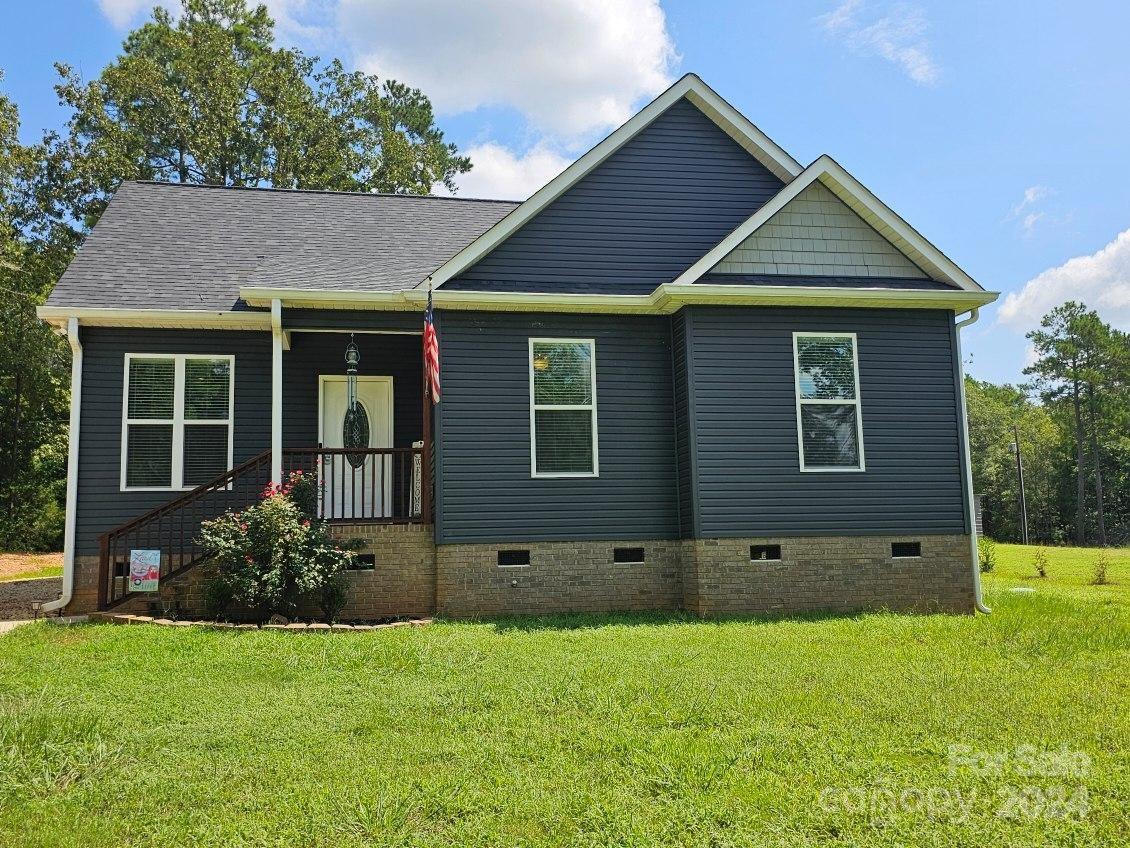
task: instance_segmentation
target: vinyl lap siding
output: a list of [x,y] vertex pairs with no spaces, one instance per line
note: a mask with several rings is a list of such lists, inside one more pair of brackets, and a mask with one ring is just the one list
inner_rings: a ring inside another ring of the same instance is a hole
[[179,492],[120,492],[122,405],[125,353],[235,354],[235,407],[232,460],[237,464],[270,447],[271,338],[269,333],[101,328],[84,328],[81,335],[84,351],[77,510],[76,515],[76,552],[81,555],[98,553],[98,535],[176,497]]
[[[666,318],[629,318],[615,316],[529,315],[445,311],[439,316],[443,364],[443,401],[438,405],[437,542],[444,543],[473,542],[676,538],[679,533],[677,516],[669,323]],[[600,476],[595,478],[532,479],[530,463],[528,340],[531,336],[595,338]]]
[[650,293],[659,283],[670,282],[779,191],[783,183],[686,100],[681,100],[460,277],[443,284],[448,289],[514,291]]
[[[283,353],[283,440],[286,447],[312,447],[318,445],[319,375],[341,375],[345,373],[344,351],[350,337],[348,333],[312,333],[294,332],[290,351]],[[360,351],[359,376],[391,376],[393,380],[393,447],[411,447],[412,443],[422,438],[422,341],[420,335],[372,333],[359,333],[353,337]],[[377,321],[391,313],[372,313]]]
[[[966,533],[951,315],[943,311],[773,308],[755,309],[697,308],[688,311],[695,379],[691,388],[695,427],[700,537],[877,534],[881,533]],[[800,473],[792,356],[792,331],[857,332],[866,472]]]
[[695,509],[694,496],[694,472],[692,464],[692,441],[691,414],[688,391],[689,369],[690,361],[687,355],[686,310],[671,317],[672,362],[673,374],[673,396],[675,419],[675,443],[680,537],[693,538]]

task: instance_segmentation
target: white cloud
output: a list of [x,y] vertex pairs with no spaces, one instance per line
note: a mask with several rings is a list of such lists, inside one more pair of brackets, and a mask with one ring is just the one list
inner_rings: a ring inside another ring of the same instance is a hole
[[[523,200],[567,167],[572,160],[550,149],[544,144],[539,144],[523,155],[518,155],[496,143],[488,142],[473,146],[464,152],[470,157],[474,166],[469,173],[457,177],[459,196],[519,200]],[[439,185],[436,192],[447,194],[445,190]]]
[[925,36],[928,26],[924,13],[915,6],[899,4],[890,7],[887,14],[879,15],[872,13],[862,0],[845,0],[832,11],[817,18],[825,31],[843,39],[849,48],[861,55],[878,56],[898,66],[915,82],[928,85],[936,83],[941,75],[941,69],[932,57],[929,43]]
[[117,28],[124,29],[131,25],[143,12],[147,14],[156,6],[162,6],[171,10],[179,10],[180,6],[179,0],[98,0],[99,6],[104,16]]
[[417,86],[427,93],[441,114],[464,113],[482,106],[514,107],[537,130],[568,140],[614,127],[628,118],[639,99],[653,96],[669,84],[675,53],[658,0],[485,0],[452,3],[447,0],[341,0],[337,29],[353,48],[361,68]]
[[1072,258],[1061,265],[1044,271],[1026,283],[1019,292],[1010,293],[1001,304],[999,321],[1025,330],[1034,327],[1047,312],[1069,300],[1081,301],[1098,312],[1104,319],[1121,328],[1130,327],[1130,228],[1117,235],[1115,239],[1094,254]]
[[1013,205],[1004,221],[1019,220],[1021,229],[1026,237],[1031,237],[1034,233],[1037,224],[1041,221],[1051,221],[1046,212],[1035,208],[1056,193],[1047,186],[1037,184],[1026,188],[1020,201]]

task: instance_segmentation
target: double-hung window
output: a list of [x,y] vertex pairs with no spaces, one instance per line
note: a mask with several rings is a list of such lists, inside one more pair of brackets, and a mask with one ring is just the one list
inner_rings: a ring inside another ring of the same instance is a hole
[[854,333],[793,333],[795,386],[801,471],[865,471],[859,387],[857,340]]
[[594,477],[598,474],[595,342],[590,339],[541,339],[531,338],[529,342],[531,449],[532,477]]
[[234,401],[234,357],[173,354],[127,354],[125,360],[125,381],[123,401],[121,488],[142,490],[183,489],[195,487],[229,470],[232,465],[232,413]]

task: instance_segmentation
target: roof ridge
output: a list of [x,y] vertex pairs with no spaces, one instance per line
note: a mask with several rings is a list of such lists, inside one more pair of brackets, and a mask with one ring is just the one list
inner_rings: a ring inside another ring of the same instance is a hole
[[433,195],[404,194],[388,192],[371,192],[318,189],[302,189],[267,186],[235,186],[200,183],[186,183],[157,180],[127,180],[126,182],[144,185],[178,188],[226,190],[233,191],[342,195],[356,197],[376,197],[406,199],[450,201],[520,205],[523,201],[502,199]]

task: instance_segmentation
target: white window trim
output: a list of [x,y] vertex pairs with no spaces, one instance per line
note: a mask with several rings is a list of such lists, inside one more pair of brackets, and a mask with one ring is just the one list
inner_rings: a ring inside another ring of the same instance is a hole
[[[559,338],[530,337],[528,341],[528,360],[527,364],[529,377],[531,477],[548,479],[575,478],[599,478],[599,465],[595,338]],[[536,410],[591,410],[592,430],[592,447],[593,467],[591,472],[539,472],[537,468],[536,451]],[[535,402],[534,373],[534,344],[584,344],[589,347],[590,355],[591,404],[539,404]]]
[[[866,471],[864,447],[860,375],[858,356],[858,340],[855,332],[794,331],[792,335],[794,374],[794,387],[800,471],[810,473],[854,473]],[[803,338],[850,338],[852,342],[855,392],[854,399],[801,399],[798,339]],[[802,405],[855,405],[856,412],[858,456],[859,462],[858,466],[810,466],[806,465],[803,441]]]
[[[229,364],[229,384],[228,415],[226,419],[193,419],[187,423],[192,425],[199,424],[227,425],[228,431],[227,470],[233,467],[235,385],[235,356],[218,354],[126,353],[124,359],[122,410],[122,424],[120,446],[120,491],[138,492],[149,491],[191,491],[198,486],[183,484],[183,471],[184,427],[186,423],[184,416],[185,362],[190,359],[226,360]],[[127,486],[128,430],[129,425],[159,424],[171,424],[173,428],[172,443],[171,486]],[[135,359],[169,359],[174,361],[174,406],[172,419],[134,419],[129,417],[129,392],[130,362]]]

